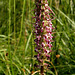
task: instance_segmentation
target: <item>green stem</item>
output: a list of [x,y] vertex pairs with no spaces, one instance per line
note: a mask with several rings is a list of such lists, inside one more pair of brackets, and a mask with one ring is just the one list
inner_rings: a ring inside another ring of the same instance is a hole
[[[10,42],[10,31],[11,19],[11,0],[9,0],[9,27],[8,40],[8,47],[9,53],[10,65],[12,71],[12,75],[14,75],[14,74],[12,63],[12,58],[11,53],[10,49],[11,51]],[[9,74],[11,75],[11,73]]]
[[[16,40],[15,35],[15,0],[14,1],[14,40],[15,40]],[[14,49],[17,50],[15,49],[16,43],[17,42],[14,41]],[[15,55],[15,54],[14,53],[14,55]]]
[[24,0],[23,5],[22,15],[21,22],[21,26],[19,38],[18,45],[21,37],[21,35],[23,26],[24,14],[25,4],[25,0]]

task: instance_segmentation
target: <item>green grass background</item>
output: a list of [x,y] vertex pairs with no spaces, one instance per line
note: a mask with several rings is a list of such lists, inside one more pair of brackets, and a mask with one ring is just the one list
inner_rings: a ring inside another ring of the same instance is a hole
[[[36,72],[33,66],[36,61],[34,57],[35,52],[34,51],[34,37],[32,33],[33,31],[33,24],[31,24],[35,22],[36,21],[32,20],[32,16],[34,16],[34,11],[33,11],[35,7],[35,1],[33,0],[0,0],[0,75],[30,75],[31,71],[35,73]],[[53,51],[51,55],[51,62],[54,63],[50,66],[51,70],[48,70],[46,74],[47,75],[56,75],[56,72],[57,71],[58,75],[75,75],[75,0],[48,0],[49,4],[49,5],[56,15],[56,19],[52,21],[54,28],[56,25],[56,29],[54,30],[55,34],[52,36],[57,36],[54,38],[53,47],[52,49]],[[58,54],[61,56],[58,58],[56,58],[57,53]],[[53,65],[56,69],[56,71],[53,69]],[[40,75],[36,73],[35,75]]]

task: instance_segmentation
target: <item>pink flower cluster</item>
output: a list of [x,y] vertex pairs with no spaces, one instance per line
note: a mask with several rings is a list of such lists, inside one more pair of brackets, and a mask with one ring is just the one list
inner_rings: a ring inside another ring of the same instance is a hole
[[[52,50],[51,51],[52,45],[52,37],[53,39],[52,33],[53,27],[52,26],[52,22],[51,21],[53,20],[52,16],[53,18],[55,14],[53,12],[48,5],[48,4],[47,0],[45,0],[45,4],[43,1],[44,0],[38,0],[40,1],[36,3],[35,17],[32,17],[36,19],[35,20],[36,22],[34,26],[35,30],[34,29],[35,40],[34,40],[36,45],[35,50],[36,53],[37,51],[37,55],[35,55],[35,56],[40,63],[42,63],[46,60],[50,60],[50,54]],[[41,7],[40,5],[41,2]]]

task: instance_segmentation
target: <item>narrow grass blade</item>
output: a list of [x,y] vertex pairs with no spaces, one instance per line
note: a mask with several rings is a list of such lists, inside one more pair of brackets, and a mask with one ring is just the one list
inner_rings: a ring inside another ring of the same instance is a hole
[[30,40],[32,36],[32,31],[28,39],[25,50],[25,56],[29,45]]

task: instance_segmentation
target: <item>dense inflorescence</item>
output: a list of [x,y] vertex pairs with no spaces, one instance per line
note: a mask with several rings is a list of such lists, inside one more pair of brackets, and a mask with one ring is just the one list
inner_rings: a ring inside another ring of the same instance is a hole
[[35,48],[35,52],[38,54],[36,55],[35,56],[39,62],[40,64],[40,66],[44,66],[45,65],[50,66],[46,63],[45,62],[46,60],[50,60],[50,54],[52,50],[51,51],[52,45],[52,37],[53,39],[52,33],[53,35],[52,31],[54,28],[52,26],[52,22],[50,22],[54,19],[54,15],[55,15],[48,5],[48,4],[47,0],[36,0],[36,6],[35,13],[35,17],[32,18],[35,18],[35,22],[36,21],[34,26],[34,30],[35,40],[34,39],[36,47]]

